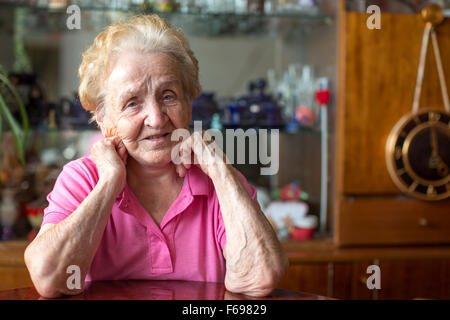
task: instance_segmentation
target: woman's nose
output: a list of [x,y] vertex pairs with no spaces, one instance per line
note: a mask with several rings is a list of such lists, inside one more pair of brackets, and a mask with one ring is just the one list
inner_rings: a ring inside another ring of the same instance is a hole
[[153,128],[163,128],[166,122],[168,117],[163,109],[158,103],[157,101],[151,100],[153,101],[148,101],[145,106],[145,115],[144,124]]

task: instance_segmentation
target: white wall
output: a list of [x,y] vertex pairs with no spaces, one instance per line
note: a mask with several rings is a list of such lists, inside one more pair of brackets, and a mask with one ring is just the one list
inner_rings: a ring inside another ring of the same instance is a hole
[[[222,38],[198,37],[189,35],[188,37],[191,47],[199,62],[200,80],[203,90],[218,92],[220,96],[232,96],[236,94],[242,94],[246,92],[246,84],[248,80],[266,76],[267,69],[275,66],[275,49],[277,40],[273,38],[266,38],[250,39],[243,37],[232,37]],[[92,42],[96,34],[92,32],[85,32],[75,31],[66,33],[61,41],[60,50],[60,62],[59,73],[60,85],[59,90],[62,95],[69,95],[78,85],[78,77],[77,73],[78,67],[81,62],[81,54]]]

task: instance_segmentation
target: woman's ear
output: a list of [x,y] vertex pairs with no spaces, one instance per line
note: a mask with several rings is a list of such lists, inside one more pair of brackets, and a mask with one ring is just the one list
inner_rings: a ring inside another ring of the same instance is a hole
[[109,122],[105,125],[106,124],[103,124],[100,126],[102,134],[106,138],[114,136],[118,135],[117,134],[117,127]]
[[115,136],[117,132],[116,126],[106,111],[106,107],[104,105],[96,114],[95,118],[103,136],[108,137]]
[[107,134],[108,128],[105,123],[104,119],[103,119],[100,117],[96,116],[95,120],[96,120],[98,126],[101,132],[104,137],[107,137]]
[[116,126],[108,125],[101,124],[103,125],[99,125],[102,133],[105,138],[111,137],[116,135],[117,134],[117,130]]

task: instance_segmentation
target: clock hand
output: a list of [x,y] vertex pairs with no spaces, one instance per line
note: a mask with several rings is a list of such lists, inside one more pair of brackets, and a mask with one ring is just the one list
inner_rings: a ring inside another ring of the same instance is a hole
[[431,138],[431,142],[432,154],[430,160],[430,167],[432,168],[436,168],[437,171],[440,176],[444,177],[448,175],[449,169],[448,167],[438,154],[438,144],[436,132],[434,127],[430,127],[431,132],[430,137]]
[[431,132],[431,139],[432,155],[435,157],[439,157],[438,154],[438,145],[436,133],[434,126],[430,128]]
[[431,155],[429,159],[429,167],[430,169],[434,169],[437,168],[438,160],[437,144],[437,140],[436,133],[433,127],[431,127],[430,130],[430,137],[431,151]]

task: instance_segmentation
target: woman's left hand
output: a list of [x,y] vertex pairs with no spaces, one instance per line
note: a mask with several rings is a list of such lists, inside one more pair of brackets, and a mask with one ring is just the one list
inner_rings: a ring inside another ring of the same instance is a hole
[[181,177],[185,176],[187,172],[193,164],[197,165],[201,168],[203,172],[211,178],[218,170],[222,170],[231,163],[226,156],[226,155],[219,146],[207,132],[203,131],[198,131],[193,133],[186,139],[176,146],[179,158],[174,161],[178,175]]
[[288,261],[272,227],[257,203],[250,196],[244,185],[224,153],[207,132],[195,132],[177,145],[172,155],[179,157],[171,160],[176,164],[176,170],[181,177],[185,176],[188,169],[194,164],[201,168],[203,172],[211,178],[217,195],[226,232],[226,243],[223,249],[223,255],[226,261],[225,285],[229,291],[255,296],[266,296],[274,289],[287,269]]

